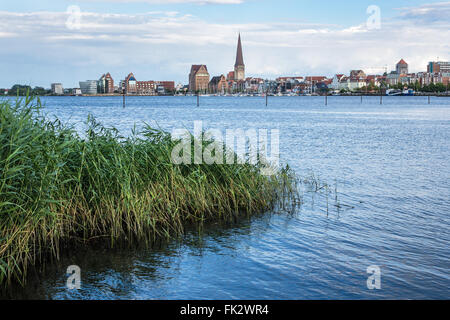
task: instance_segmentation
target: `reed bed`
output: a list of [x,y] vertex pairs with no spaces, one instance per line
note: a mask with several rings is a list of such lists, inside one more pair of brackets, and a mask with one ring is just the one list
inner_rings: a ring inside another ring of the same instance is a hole
[[277,207],[284,207],[296,202],[296,178],[289,168],[280,169],[275,175],[268,177],[260,173],[261,164],[209,165],[174,165],[171,160],[171,152],[175,144],[168,133],[146,126],[143,130],[128,137],[121,137],[116,129],[104,127],[90,117],[86,131],[82,136],[72,128],[64,125],[59,120],[49,121],[43,116],[40,100],[27,97],[14,102],[6,101],[0,102],[0,285],[6,287],[13,282],[23,283],[27,274],[27,268],[38,265],[50,257],[57,258],[63,248],[88,245],[98,240],[113,246],[117,243],[149,242],[182,234],[187,224],[200,224],[209,220],[231,221],[240,216],[264,212]]

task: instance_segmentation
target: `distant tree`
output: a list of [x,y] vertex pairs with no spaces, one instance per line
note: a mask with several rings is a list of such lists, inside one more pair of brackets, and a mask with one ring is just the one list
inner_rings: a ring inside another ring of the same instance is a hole
[[43,96],[51,94],[51,90],[47,90],[43,87],[39,87],[31,88],[31,86],[25,85],[16,84],[9,90],[8,95],[11,96],[18,96],[16,95],[23,96],[29,95],[32,96]]
[[430,84],[423,86],[422,91],[429,93],[436,92],[436,87],[434,83],[430,83]]
[[32,95],[39,96],[44,96],[49,94],[52,92],[49,90],[47,90],[42,87],[35,87],[32,91]]
[[435,84],[435,91],[438,92],[445,92],[446,90],[446,86],[442,83],[439,83]]
[[31,87],[26,85],[22,85],[16,84],[9,90],[8,95],[13,96],[19,95],[20,96],[32,95],[32,89]]

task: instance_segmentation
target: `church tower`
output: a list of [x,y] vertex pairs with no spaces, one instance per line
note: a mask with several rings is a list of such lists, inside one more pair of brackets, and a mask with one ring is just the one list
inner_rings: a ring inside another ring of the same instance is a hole
[[234,70],[235,80],[239,81],[240,80],[245,80],[245,67],[243,57],[242,47],[240,34],[239,34],[237,51],[235,67]]

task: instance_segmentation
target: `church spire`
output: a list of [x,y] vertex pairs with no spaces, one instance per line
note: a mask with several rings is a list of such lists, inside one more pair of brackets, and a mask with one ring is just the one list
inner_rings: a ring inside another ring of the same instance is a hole
[[235,67],[237,67],[244,66],[244,62],[243,58],[242,47],[240,33],[239,34],[238,43],[236,59]]
[[239,34],[237,50],[236,61],[234,71],[234,79],[238,81],[244,80],[245,78],[245,67],[244,62],[242,48],[240,32]]

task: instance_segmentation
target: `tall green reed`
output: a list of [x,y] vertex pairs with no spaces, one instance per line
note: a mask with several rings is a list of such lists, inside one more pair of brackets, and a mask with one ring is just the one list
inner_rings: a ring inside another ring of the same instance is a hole
[[181,234],[187,224],[197,224],[210,220],[231,221],[238,216],[267,211],[277,206],[284,209],[296,202],[296,177],[287,166],[268,178],[260,173],[261,164],[253,165],[248,163],[229,165],[211,164],[174,165],[171,160],[171,153],[176,143],[167,132],[146,126],[143,130],[128,137],[121,137],[116,129],[105,127],[89,116],[86,132],[81,137],[73,128],[63,125],[59,120],[49,121],[42,116],[40,100],[27,97],[14,102],[5,101],[0,104],[0,284],[7,285],[13,281],[24,282],[28,266],[37,264],[50,256],[57,258],[62,247],[84,245],[100,240],[113,245],[119,241],[134,242],[151,242],[162,237],[167,238]]

